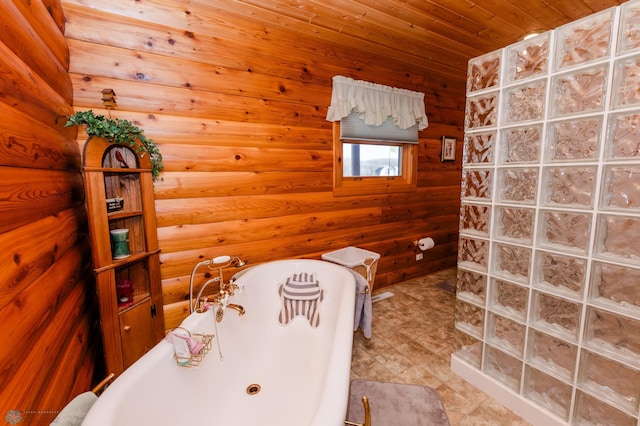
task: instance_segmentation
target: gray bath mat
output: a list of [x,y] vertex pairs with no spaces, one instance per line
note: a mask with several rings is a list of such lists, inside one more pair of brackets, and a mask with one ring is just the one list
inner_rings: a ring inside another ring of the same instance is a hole
[[450,426],[449,421],[439,394],[435,389],[425,386],[389,383],[356,379],[351,382],[347,416],[347,420],[358,423],[364,423],[364,409],[361,399],[364,395],[368,396],[371,412],[371,424],[389,426],[395,425],[412,426]]

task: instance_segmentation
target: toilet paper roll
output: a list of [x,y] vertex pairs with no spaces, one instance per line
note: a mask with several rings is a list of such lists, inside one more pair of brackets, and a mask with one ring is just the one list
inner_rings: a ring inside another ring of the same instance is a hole
[[430,237],[426,237],[428,238],[423,238],[418,241],[418,246],[422,251],[427,250],[433,248],[435,244],[434,240]]

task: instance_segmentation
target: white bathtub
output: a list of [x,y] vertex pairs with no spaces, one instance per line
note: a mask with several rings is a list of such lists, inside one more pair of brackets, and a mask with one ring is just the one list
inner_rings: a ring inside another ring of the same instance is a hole
[[[173,346],[164,340],[129,368],[103,393],[87,415],[83,425],[116,425],[120,426],[161,425],[180,425],[341,426],[345,418],[349,386],[354,314],[354,279],[351,273],[341,266],[319,260],[284,260],[258,265],[243,273],[236,283],[245,284],[243,292],[232,297],[230,302],[242,305],[247,313],[241,317],[233,310],[227,309],[215,333],[213,311],[192,314],[180,325],[194,333],[216,334],[212,349],[200,365],[189,368],[178,367],[173,356]],[[286,325],[280,323],[280,315],[283,303],[279,290],[287,278],[300,273],[314,273],[322,291],[317,328],[303,315],[297,315]],[[261,386],[261,392],[250,396],[246,389],[255,384]],[[218,340],[223,356],[221,361],[217,347]]]

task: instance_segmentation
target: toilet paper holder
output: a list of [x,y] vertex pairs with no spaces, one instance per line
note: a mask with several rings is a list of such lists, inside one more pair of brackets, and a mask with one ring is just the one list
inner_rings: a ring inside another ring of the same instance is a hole
[[413,244],[421,250],[424,251],[432,248],[436,245],[435,244],[434,240],[430,237],[427,237],[420,239],[413,242]]

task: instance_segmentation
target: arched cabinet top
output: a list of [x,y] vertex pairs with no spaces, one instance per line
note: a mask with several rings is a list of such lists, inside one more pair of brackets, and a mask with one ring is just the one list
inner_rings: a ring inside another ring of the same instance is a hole
[[84,145],[83,162],[84,169],[126,169],[151,170],[152,166],[149,154],[141,150],[143,147],[139,140],[133,147],[126,145],[112,143],[103,138],[91,136]]

